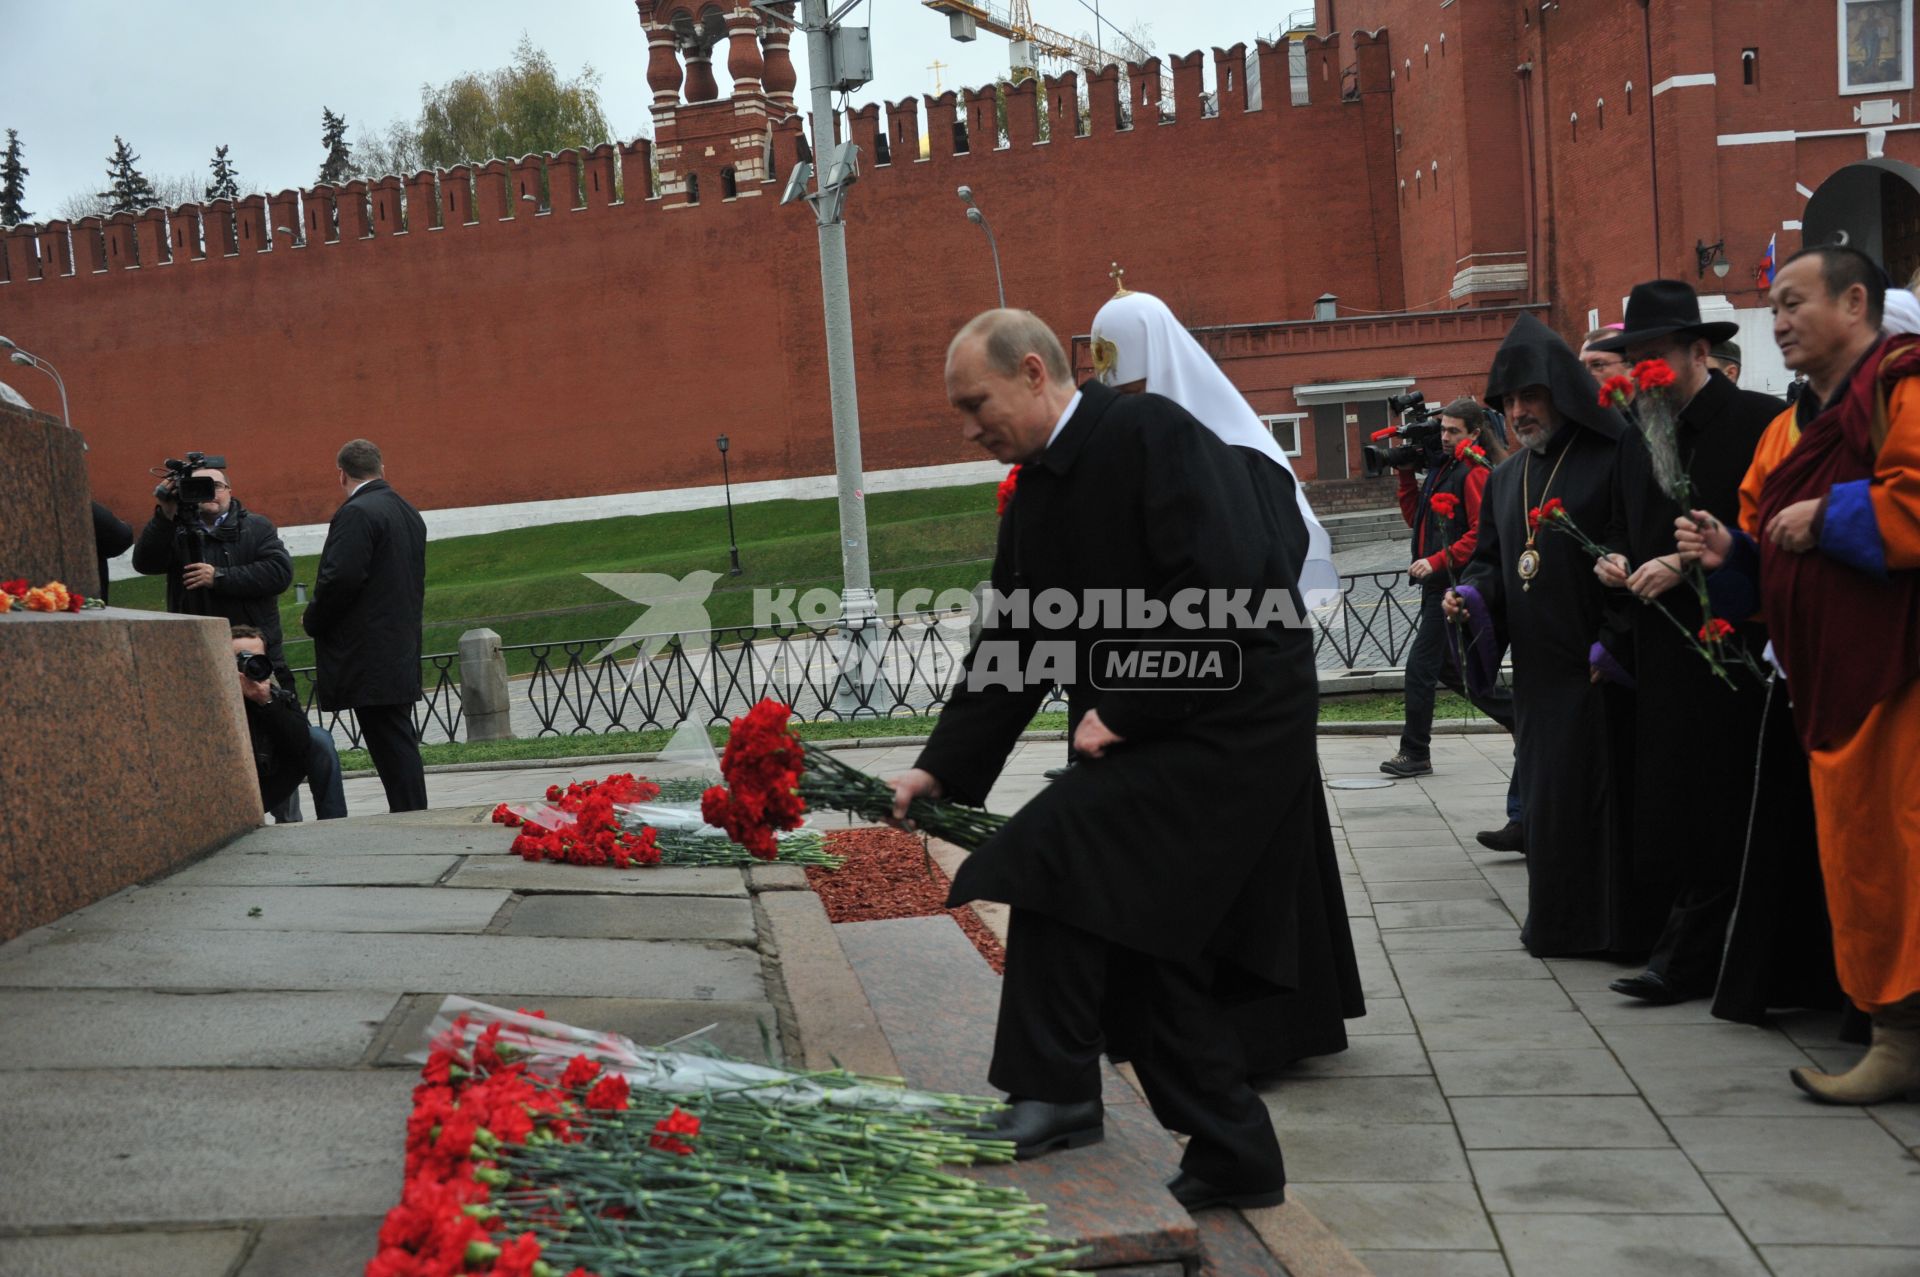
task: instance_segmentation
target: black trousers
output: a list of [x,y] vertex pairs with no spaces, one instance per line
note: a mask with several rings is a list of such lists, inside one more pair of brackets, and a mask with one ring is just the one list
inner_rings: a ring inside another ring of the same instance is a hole
[[1220,1187],[1251,1193],[1277,1188],[1285,1184],[1284,1162],[1266,1105],[1247,1082],[1243,1049],[1200,967],[1149,957],[1043,915],[1017,908],[1012,911],[990,1082],[1013,1096],[1059,1103],[1083,1102],[1101,1095],[1100,1055],[1111,1037],[1122,1040],[1156,1117],[1166,1127],[1191,1137],[1181,1164],[1189,1172]]
[[1731,878],[1724,875],[1700,876],[1683,886],[1673,905],[1663,929],[1648,960],[1648,969],[1663,975],[1680,987],[1698,992],[1711,991],[1717,983],[1729,925],[1738,894],[1737,866]]
[[365,742],[383,786],[391,812],[425,810],[428,804],[423,766],[412,720],[410,704],[356,706],[355,713]]
[[[1407,651],[1404,678],[1405,718],[1399,751],[1410,757],[1425,758],[1430,755],[1432,725],[1438,685],[1443,685],[1468,697],[1476,708],[1511,733],[1514,723],[1511,692],[1501,687],[1488,697],[1473,696],[1463,685],[1461,673],[1449,664],[1446,646],[1458,637],[1464,643],[1465,629],[1447,625],[1441,606],[1449,584],[1444,575],[1424,581],[1415,638]],[[1508,818],[1518,820],[1522,814],[1516,779],[1509,784]]]

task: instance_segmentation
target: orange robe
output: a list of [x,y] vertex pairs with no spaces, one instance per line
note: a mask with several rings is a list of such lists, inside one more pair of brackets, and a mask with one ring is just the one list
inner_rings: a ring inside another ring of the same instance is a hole
[[[1821,862],[1834,936],[1837,976],[1854,1003],[1870,1012],[1920,994],[1920,680],[1912,680],[1875,706],[1848,740],[1832,748],[1812,751],[1809,760]],[[1920,569],[1920,379],[1908,378],[1897,385],[1888,402],[1889,432],[1877,458],[1869,493],[1889,570]],[[1767,476],[1800,438],[1792,407],[1768,426],[1740,491],[1742,528],[1759,540],[1758,497]],[[1872,660],[1871,652],[1835,652],[1821,659]]]

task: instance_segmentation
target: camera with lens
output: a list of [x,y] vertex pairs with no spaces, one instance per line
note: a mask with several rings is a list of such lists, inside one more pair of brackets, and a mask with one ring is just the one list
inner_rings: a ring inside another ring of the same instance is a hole
[[1375,432],[1362,450],[1366,476],[1376,477],[1396,468],[1407,467],[1422,469],[1438,464],[1444,457],[1440,415],[1428,409],[1424,394],[1415,387],[1401,395],[1390,397],[1387,401],[1388,410],[1401,416],[1400,424]]
[[227,462],[223,456],[211,456],[195,451],[189,451],[185,461],[169,458],[164,461],[166,476],[154,491],[154,499],[175,502],[184,507],[196,508],[201,504],[216,499],[215,481],[211,476],[193,473],[204,468],[225,469]]
[[247,677],[257,682],[268,682],[274,678],[274,669],[271,661],[265,654],[249,652],[235,652],[236,660],[239,671]]

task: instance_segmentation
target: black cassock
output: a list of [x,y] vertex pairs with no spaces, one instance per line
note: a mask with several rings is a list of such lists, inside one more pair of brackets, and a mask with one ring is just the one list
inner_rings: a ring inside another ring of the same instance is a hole
[[1529,582],[1520,572],[1529,537],[1528,512],[1558,497],[1578,527],[1599,541],[1612,516],[1617,451],[1645,446],[1616,412],[1598,407],[1598,386],[1557,336],[1529,316],[1520,319],[1498,355],[1488,389],[1488,403],[1533,384],[1549,386],[1563,423],[1542,454],[1518,453],[1493,470],[1484,493],[1478,545],[1463,580],[1485,606],[1470,604],[1474,640],[1511,648],[1516,759],[1528,855],[1529,907],[1521,938],[1534,956],[1644,951],[1656,935],[1670,897],[1635,873],[1620,775],[1630,764],[1630,720],[1624,689],[1590,680],[1594,644],[1617,656],[1626,649],[1628,622],[1622,597],[1600,585],[1592,557],[1572,535],[1542,525],[1532,543],[1539,565]]
[[[1106,986],[1095,1042],[1132,1057],[1161,1120],[1195,1135],[1184,1164],[1207,1179],[1247,1184],[1249,1175],[1279,1174],[1277,1147],[1262,1168],[1222,1155],[1203,1114],[1183,1124],[1216,1090],[1242,1107],[1241,1119],[1267,1126],[1223,1010],[1225,1003],[1301,987],[1301,912],[1325,925],[1323,897],[1301,900],[1301,866],[1317,855],[1315,828],[1325,829],[1315,754],[1317,678],[1307,629],[1237,629],[1227,634],[1243,652],[1240,684],[1231,691],[1101,691],[1089,682],[1095,641],[1139,634],[1092,630],[1049,631],[988,625],[966,664],[973,671],[997,645],[1068,639],[1079,653],[1069,701],[1074,723],[1094,708],[1124,743],[1073,768],[1022,808],[955,876],[950,905],[986,898],[1014,906],[1006,998],[1016,985],[1022,915],[1040,917],[1111,946],[1115,976]],[[1090,382],[1078,408],[1051,446],[1023,467],[1003,523],[991,578],[996,592],[1067,590],[1083,603],[1103,592],[1142,591],[1163,601],[1186,589],[1258,592],[1304,560],[1306,536],[1296,509],[1256,490],[1246,462],[1174,403],[1153,395],[1123,396]],[[955,799],[981,802],[1048,689],[1044,677],[1021,685],[956,689],[919,761]],[[1174,1043],[1157,1028],[1170,1022],[1145,1000],[1168,983],[1128,974],[1148,969],[1180,970],[1185,1001],[1210,1004],[1184,1024],[1207,1040]],[[994,1081],[1016,1091],[1000,1074],[1009,1026],[1004,1004]],[[1268,522],[1292,524],[1287,544],[1276,544],[1265,530]],[[1158,636],[1197,637],[1171,628]]]

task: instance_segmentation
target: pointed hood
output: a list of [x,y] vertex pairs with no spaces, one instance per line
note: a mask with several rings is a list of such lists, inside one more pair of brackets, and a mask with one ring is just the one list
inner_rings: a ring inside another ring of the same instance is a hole
[[1504,397],[1532,385],[1548,386],[1555,408],[1567,422],[1584,427],[1615,441],[1630,428],[1619,411],[1599,405],[1599,386],[1580,362],[1575,352],[1553,331],[1531,315],[1521,315],[1498,351],[1487,382],[1486,402],[1499,407]]

